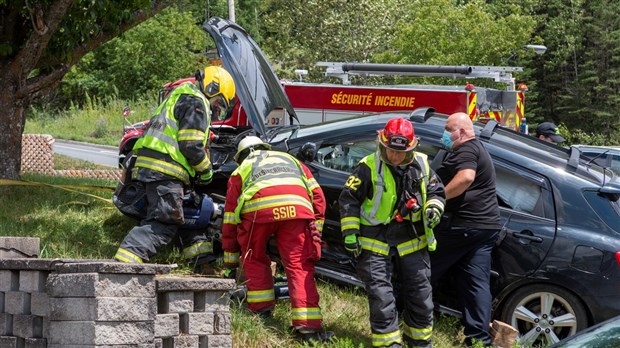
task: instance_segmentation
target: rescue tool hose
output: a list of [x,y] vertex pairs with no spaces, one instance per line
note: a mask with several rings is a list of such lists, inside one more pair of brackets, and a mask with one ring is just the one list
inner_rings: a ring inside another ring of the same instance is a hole
[[451,74],[449,73],[469,75],[473,70],[471,66],[462,66],[423,65],[401,64],[388,64],[366,63],[346,63],[342,65],[342,70],[345,72],[353,72],[357,71],[391,73],[432,73]]

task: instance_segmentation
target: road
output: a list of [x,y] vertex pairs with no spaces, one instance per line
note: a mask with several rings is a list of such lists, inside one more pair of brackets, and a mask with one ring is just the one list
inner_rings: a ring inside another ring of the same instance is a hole
[[53,146],[54,153],[56,153],[67,156],[95,163],[95,164],[117,168],[118,166],[118,147],[100,145],[71,141],[61,140],[55,139]]

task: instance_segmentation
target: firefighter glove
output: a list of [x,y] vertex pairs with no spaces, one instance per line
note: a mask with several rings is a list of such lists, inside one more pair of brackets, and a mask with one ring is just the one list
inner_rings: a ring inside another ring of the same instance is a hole
[[200,186],[204,186],[208,185],[211,181],[213,176],[213,173],[210,169],[209,171],[202,174],[198,176],[196,181],[196,185]]
[[441,219],[442,212],[441,208],[435,205],[431,204],[430,205],[426,207],[425,212],[426,219],[426,223],[428,227],[433,228],[440,222],[440,217]]
[[358,233],[350,233],[344,236],[344,245],[347,252],[350,255],[356,258],[361,254],[361,245],[360,245],[357,237]]
[[321,243],[322,239],[321,237],[321,233],[316,227],[315,222],[311,220],[308,225],[308,228],[310,232],[310,234],[313,240],[313,242],[320,243]]
[[223,276],[228,279],[236,279],[237,269],[237,268],[226,267],[223,273]]

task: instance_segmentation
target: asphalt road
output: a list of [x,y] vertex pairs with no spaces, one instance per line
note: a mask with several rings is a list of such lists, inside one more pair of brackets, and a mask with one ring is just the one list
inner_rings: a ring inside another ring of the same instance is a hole
[[71,141],[61,140],[55,139],[53,146],[54,153],[60,154],[71,157],[95,163],[95,164],[117,168],[118,166],[118,147],[100,145]]

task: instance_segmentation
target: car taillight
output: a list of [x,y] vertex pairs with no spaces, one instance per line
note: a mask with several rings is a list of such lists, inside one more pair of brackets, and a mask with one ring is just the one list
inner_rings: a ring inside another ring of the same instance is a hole
[[620,251],[617,251],[616,254],[616,260],[619,265],[620,265]]

